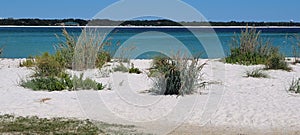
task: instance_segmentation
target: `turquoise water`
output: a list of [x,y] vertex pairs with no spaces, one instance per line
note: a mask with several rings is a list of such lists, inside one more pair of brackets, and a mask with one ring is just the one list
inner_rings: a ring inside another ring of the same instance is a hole
[[[172,40],[176,39],[184,45],[194,54],[205,52],[202,44],[196,39],[199,37],[206,39],[210,39],[213,34],[204,28],[193,28],[194,34],[187,29],[183,28],[117,28],[107,35],[106,41],[110,41],[111,46],[105,48],[113,52],[118,49],[118,47],[131,41],[130,44],[137,46],[141,46],[145,47],[156,46],[162,50],[166,50],[174,48],[176,43]],[[0,45],[5,49],[1,57],[10,58],[25,58],[29,56],[35,56],[45,52],[55,53],[55,47],[53,47],[62,41],[58,39],[57,36],[62,37],[62,28],[57,27],[53,28],[44,27],[40,28],[36,27],[0,27]],[[261,28],[262,34],[263,40],[269,40],[274,46],[278,46],[281,52],[288,56],[292,56],[292,46],[298,41],[293,37],[296,35],[300,35],[300,28]],[[241,28],[218,28],[213,30],[215,30],[225,53],[228,54],[231,40],[233,36],[241,31]],[[68,32],[76,36],[80,35],[82,28],[67,28]],[[144,54],[138,57],[141,58],[149,58],[152,56],[148,54]],[[214,44],[209,44],[209,46],[214,46]],[[101,31],[101,27],[97,29]],[[203,57],[207,57],[207,55],[203,55]],[[142,33],[149,33],[147,34],[140,34]]]

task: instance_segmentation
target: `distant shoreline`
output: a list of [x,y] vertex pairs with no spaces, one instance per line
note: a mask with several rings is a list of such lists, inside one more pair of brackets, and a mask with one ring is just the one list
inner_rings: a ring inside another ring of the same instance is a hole
[[0,28],[248,28],[283,28],[300,28],[300,26],[24,26],[6,25],[2,25],[4,26],[0,26]]

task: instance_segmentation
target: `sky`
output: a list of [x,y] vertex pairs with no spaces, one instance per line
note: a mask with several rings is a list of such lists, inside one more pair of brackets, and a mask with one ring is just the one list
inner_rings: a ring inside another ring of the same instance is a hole
[[[300,22],[300,0],[250,0],[252,1],[246,0],[180,0],[196,9],[199,12],[209,21],[264,21],[268,22],[272,21],[274,22],[283,21],[287,22],[292,20],[296,22]],[[53,19],[70,18],[87,19],[91,19],[98,13],[103,10],[107,7],[116,2],[121,2],[118,0],[1,0],[0,9],[0,18],[30,18]],[[157,5],[163,6],[167,10],[172,8],[176,9],[176,8],[162,2],[161,3],[157,2]],[[174,15],[179,14],[184,14],[185,12],[179,9],[173,13]],[[189,16],[190,15],[186,14],[184,20],[189,21],[193,21],[192,17],[189,20]],[[177,0],[159,0],[166,2],[173,2]],[[138,0],[141,1],[152,1],[154,0]],[[135,1],[133,0],[120,0],[123,1]],[[134,6],[143,6],[141,5],[131,5]],[[105,19],[113,19],[111,18],[102,18]]]

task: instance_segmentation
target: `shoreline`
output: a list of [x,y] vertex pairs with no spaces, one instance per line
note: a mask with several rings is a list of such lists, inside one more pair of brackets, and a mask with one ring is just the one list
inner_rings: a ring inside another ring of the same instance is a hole
[[300,29],[300,26],[24,26],[6,25],[2,25],[4,26],[0,26],[0,28],[232,28],[230,29],[235,28],[271,28],[276,29],[274,28],[283,29],[295,28]]

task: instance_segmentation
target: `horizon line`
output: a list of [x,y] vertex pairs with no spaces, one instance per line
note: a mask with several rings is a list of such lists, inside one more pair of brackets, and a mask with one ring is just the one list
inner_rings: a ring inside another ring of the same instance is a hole
[[[25,18],[27,17],[21,18],[15,18],[11,17],[1,18],[0,16],[0,20],[11,19],[17,20],[24,19],[31,19],[48,20],[65,20],[69,19],[78,20],[83,20],[87,21],[96,20],[102,20],[119,21],[151,21],[166,20],[170,20],[168,19],[163,19],[165,18],[157,19],[139,19],[123,20],[116,20],[108,19],[102,18],[104,19],[94,18],[90,19],[78,18],[71,18],[73,17],[67,18],[36,18],[32,17]],[[201,21],[193,20],[195,21],[190,20],[186,21],[175,21],[171,20],[169,21],[178,22],[209,22],[245,22],[245,23],[249,22],[254,23],[252,22],[265,23],[275,23],[282,22],[286,23],[291,22],[296,23],[300,23],[300,21],[291,20],[289,21],[270,21],[254,20],[250,21],[242,20],[235,20],[219,21],[215,20]]]
[[300,26],[27,26],[9,25],[0,25],[0,28],[8,28],[19,27],[38,28],[300,28]]

